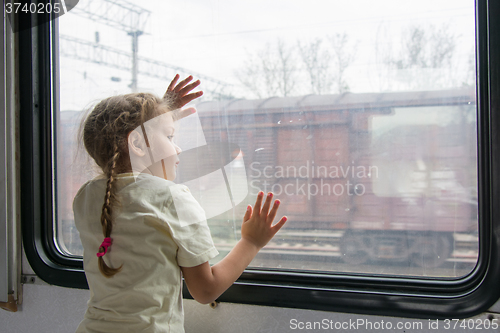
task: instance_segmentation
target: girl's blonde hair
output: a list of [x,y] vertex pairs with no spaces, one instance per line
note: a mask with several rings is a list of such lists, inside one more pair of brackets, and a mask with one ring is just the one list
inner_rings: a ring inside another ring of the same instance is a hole
[[[146,93],[133,93],[124,95],[110,97],[99,102],[82,123],[81,136],[86,150],[108,178],[101,217],[101,223],[104,237],[110,237],[112,230],[113,206],[118,203],[115,191],[114,182],[117,174],[132,171],[128,149],[128,134],[149,120],[173,109],[168,100],[163,100],[152,94]],[[121,270],[123,265],[118,268],[112,268],[107,265],[101,255],[98,260],[101,273],[107,277],[111,277]],[[104,252],[102,245],[98,252]]]

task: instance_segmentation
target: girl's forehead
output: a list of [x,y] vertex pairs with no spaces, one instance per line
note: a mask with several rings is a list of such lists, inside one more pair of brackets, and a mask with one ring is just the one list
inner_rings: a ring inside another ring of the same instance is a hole
[[174,123],[172,112],[166,112],[163,116],[162,122],[166,124],[173,125]]
[[167,112],[160,114],[157,116],[148,121],[144,124],[147,130],[148,133],[150,131],[154,132],[159,131],[163,131],[167,128],[171,128],[175,131],[178,127],[177,121],[174,121],[175,117],[174,118],[173,112],[169,111],[171,112]]
[[173,112],[168,112],[166,115],[166,117],[164,119],[163,125],[168,127],[172,127],[174,130],[178,128],[178,121],[175,121],[174,118]]
[[159,114],[147,122],[149,122],[157,124],[172,124],[174,123],[173,112],[169,111],[165,112],[163,112]]

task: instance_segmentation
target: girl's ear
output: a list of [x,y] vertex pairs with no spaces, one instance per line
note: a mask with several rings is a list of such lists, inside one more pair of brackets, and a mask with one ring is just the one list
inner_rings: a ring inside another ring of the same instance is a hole
[[141,134],[134,130],[134,131],[130,132],[127,139],[128,143],[129,151],[129,153],[132,157],[132,153],[133,154],[139,157],[143,157],[146,153],[146,145],[144,139]]

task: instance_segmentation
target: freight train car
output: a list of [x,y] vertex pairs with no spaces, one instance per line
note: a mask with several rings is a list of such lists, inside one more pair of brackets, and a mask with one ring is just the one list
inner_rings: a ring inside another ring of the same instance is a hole
[[[431,267],[439,266],[454,254],[455,259],[476,259],[475,242],[459,242],[464,238],[469,239],[477,231],[476,202],[476,150],[470,139],[475,136],[475,96],[472,88],[446,91],[411,92],[370,94],[317,95],[259,100],[234,100],[226,102],[209,102],[198,104],[198,111],[207,143],[220,141],[235,143],[240,147],[245,165],[250,192],[254,195],[260,190],[274,192],[283,202],[282,210],[291,218],[284,237],[275,244],[275,249],[291,249],[307,253],[309,245],[316,243],[315,252],[337,252],[346,262],[359,264],[370,260],[391,259]],[[241,215],[245,205],[241,204],[236,215]],[[221,113],[225,118],[226,122],[220,123]],[[333,249],[327,245],[337,245],[341,248]]]

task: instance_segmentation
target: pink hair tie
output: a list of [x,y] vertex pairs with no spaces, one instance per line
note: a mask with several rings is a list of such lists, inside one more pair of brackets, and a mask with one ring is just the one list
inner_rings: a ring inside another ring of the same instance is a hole
[[105,255],[108,250],[108,249],[112,244],[112,239],[108,237],[106,237],[100,246],[100,248],[104,248],[104,252],[99,252],[97,253],[97,257],[101,257]]

